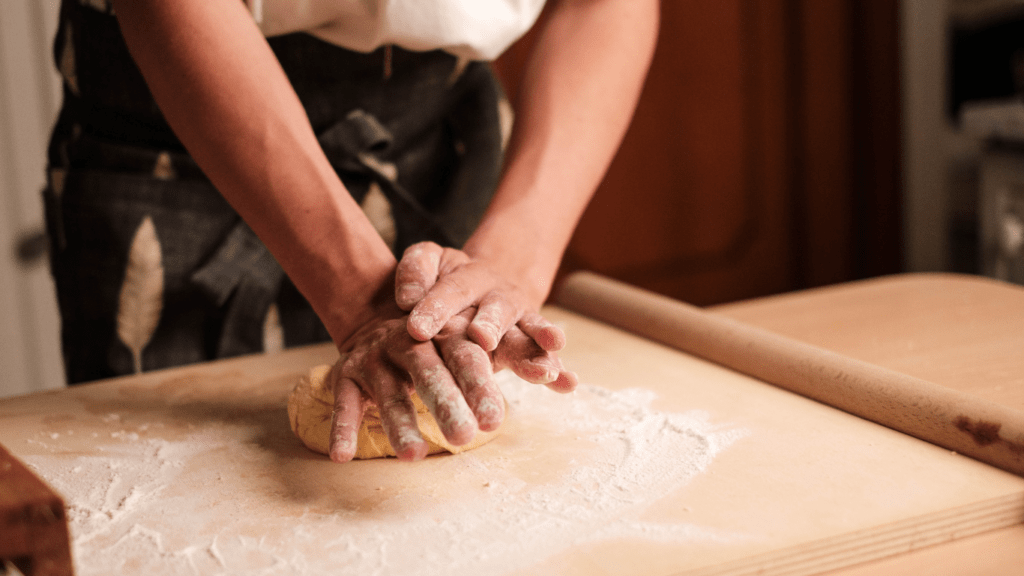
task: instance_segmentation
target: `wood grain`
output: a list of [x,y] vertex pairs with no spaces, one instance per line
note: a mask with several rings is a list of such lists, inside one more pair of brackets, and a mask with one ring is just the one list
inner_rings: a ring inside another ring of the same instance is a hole
[[853,414],[1020,475],[1024,477],[1024,412],[872,364],[842,355],[707,312],[689,305],[589,273],[578,273],[565,282],[558,296],[559,304],[580,313],[663,343]]

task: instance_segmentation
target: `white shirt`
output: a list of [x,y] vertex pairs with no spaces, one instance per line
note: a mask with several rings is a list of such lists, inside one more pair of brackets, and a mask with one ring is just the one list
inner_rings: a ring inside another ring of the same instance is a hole
[[494,60],[535,23],[545,0],[247,0],[251,12],[264,35],[272,36],[301,31],[306,32],[322,40],[355,51],[370,52],[384,45],[392,44],[414,51],[441,49],[460,57],[476,60]]

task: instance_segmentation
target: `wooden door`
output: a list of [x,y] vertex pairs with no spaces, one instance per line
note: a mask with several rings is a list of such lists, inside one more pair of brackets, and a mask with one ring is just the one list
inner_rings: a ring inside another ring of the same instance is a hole
[[[635,118],[618,154],[577,229],[563,263],[563,272],[586,268],[693,303],[710,304],[899,271],[900,257],[897,3],[887,0],[671,0],[663,2],[658,46]],[[497,63],[512,96],[532,37],[527,36]]]

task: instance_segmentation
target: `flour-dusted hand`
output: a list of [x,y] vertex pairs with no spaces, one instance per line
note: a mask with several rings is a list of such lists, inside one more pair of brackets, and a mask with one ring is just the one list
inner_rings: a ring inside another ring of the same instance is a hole
[[488,351],[494,351],[505,334],[516,325],[536,341],[542,350],[554,352],[565,346],[565,337],[560,329],[533,311],[537,305],[522,289],[493,271],[485,264],[456,249],[443,247],[431,242],[422,242],[409,247],[398,264],[396,272],[396,301],[399,307],[410,312],[408,327],[409,334],[418,340],[426,341],[437,335],[450,319],[468,308],[477,308],[467,331],[468,337]]
[[[431,339],[451,317],[470,307],[478,308],[468,330],[470,338],[488,350],[495,350],[515,326],[544,351],[555,352],[565,344],[564,333],[536,314],[553,286],[560,263],[583,211],[605,174],[634,112],[657,39],[659,6],[658,0],[603,0],[599,2],[549,2],[550,10],[535,28],[536,35],[515,104],[515,121],[504,153],[501,179],[481,220],[460,251],[429,244],[412,245],[397,268],[396,301],[402,309],[411,311],[408,331],[417,340]],[[514,366],[526,353],[525,340],[516,353],[503,359]]]
[[494,382],[493,373],[507,367],[523,379],[536,384],[543,384],[558,392],[571,392],[579,381],[574,373],[566,371],[555,353],[542,349],[533,338],[515,326],[508,330],[493,353],[488,353],[467,337],[474,311],[468,309],[452,318],[430,342],[420,342],[408,335],[405,317],[376,318],[365,325],[341,348],[342,356],[332,369],[328,378],[335,397],[334,412],[330,438],[330,457],[337,462],[350,461],[356,453],[359,430],[368,401],[376,404],[389,442],[400,460],[419,460],[427,455],[428,446],[419,431],[411,394],[414,389],[434,418],[448,442],[458,447],[470,442],[478,431],[493,431],[499,427],[505,416],[502,394]]
[[504,404],[501,394],[494,381],[493,374],[504,368],[509,368],[519,377],[531,383],[545,385],[557,392],[569,392],[575,389],[578,380],[575,374],[566,370],[557,356],[553,352],[542,349],[535,341],[517,326],[510,327],[493,352],[489,354],[468,336],[474,315],[473,309],[467,309],[450,319],[433,340],[464,394],[477,419],[480,430],[487,431],[497,429],[504,417]]
[[397,314],[385,314],[370,320],[339,348],[342,355],[332,370],[330,377],[335,397],[334,415],[330,441],[330,455],[333,461],[344,462],[352,459],[356,453],[358,433],[367,401],[372,401],[378,406],[382,425],[398,458],[405,460],[419,460],[427,455],[428,446],[418,429],[411,393],[414,389],[434,417],[445,438],[452,444],[458,446],[468,443],[478,430],[477,419],[452,375],[452,371],[465,371],[460,359],[454,359],[451,371],[432,342],[420,342],[410,337],[406,329],[406,318]]
[[536,337],[532,337],[518,326],[513,326],[504,336],[493,354],[493,364],[496,371],[508,367],[519,377],[534,384],[542,384],[559,393],[566,393],[574,391],[578,384],[578,378],[576,374],[565,369],[561,361],[553,351],[545,350],[538,345]]

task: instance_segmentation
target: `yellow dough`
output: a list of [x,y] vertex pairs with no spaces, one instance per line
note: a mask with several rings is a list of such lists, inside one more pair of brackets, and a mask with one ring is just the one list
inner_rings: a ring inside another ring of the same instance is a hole
[[[299,380],[289,397],[288,410],[291,427],[296,436],[310,449],[328,455],[334,397],[326,382],[331,366],[321,365],[314,368]],[[448,443],[425,405],[414,392],[412,397],[421,434],[429,447],[428,454],[434,454],[442,452],[458,453],[478,447],[490,441],[500,433],[501,428],[490,432],[479,431],[467,445],[455,446]],[[371,404],[366,409],[358,435],[356,459],[380,458],[395,455],[382,426],[377,406]]]

